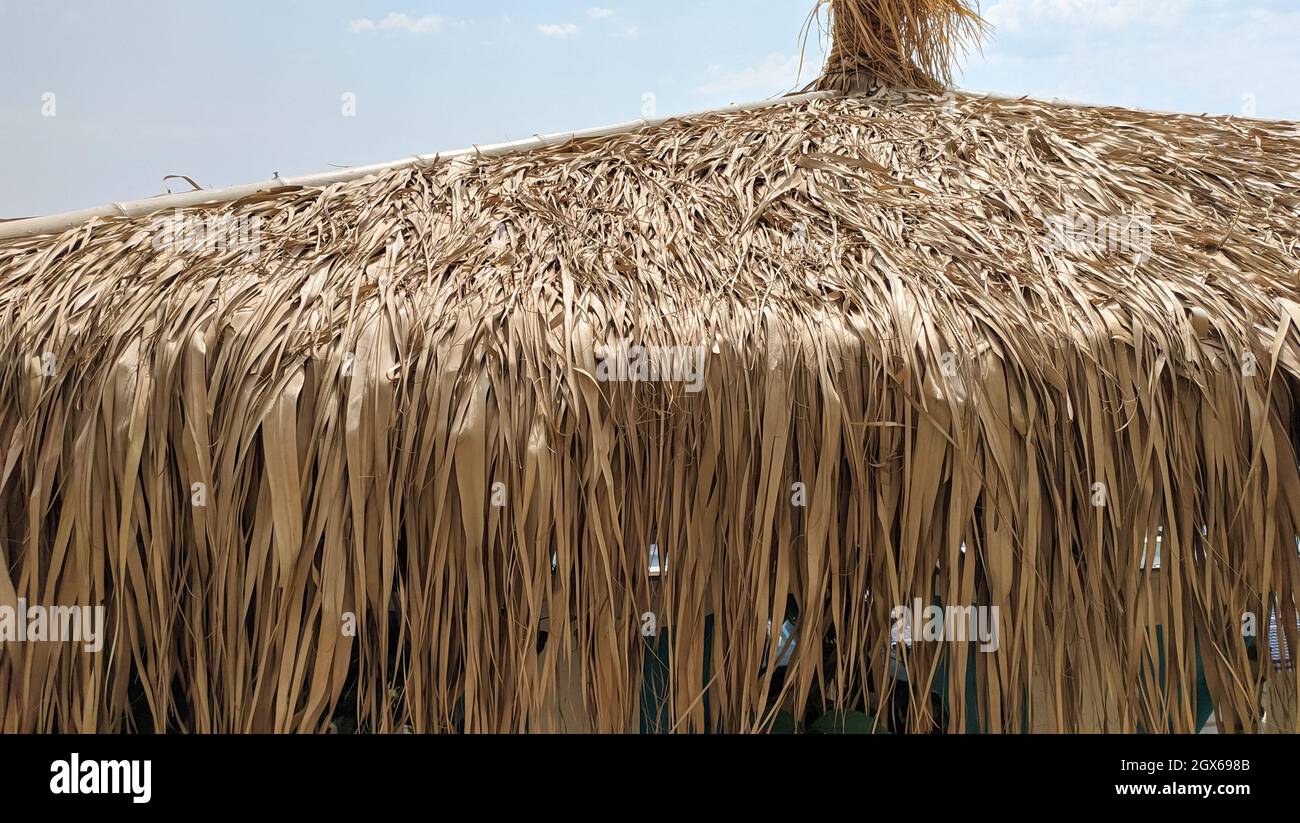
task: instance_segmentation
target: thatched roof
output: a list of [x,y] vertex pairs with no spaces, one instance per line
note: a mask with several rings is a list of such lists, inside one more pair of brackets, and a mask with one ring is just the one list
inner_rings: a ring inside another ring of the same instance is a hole
[[[936,684],[951,704],[950,728],[966,728],[967,665],[977,671],[981,728],[1189,729],[1193,724],[1198,651],[1225,730],[1258,727],[1261,683],[1287,677],[1253,661],[1240,618],[1280,604],[1288,628],[1300,575],[1296,384],[1300,377],[1300,125],[1170,114],[890,89],[707,115],[531,151],[406,166],[320,188],[283,188],[184,213],[191,226],[256,226],[257,243],[216,251],[160,245],[158,217],[106,219],[0,243],[0,447],[0,600],[108,603],[111,655],[30,646],[0,659],[0,728],[120,728],[134,677],[147,700],[146,726],[210,730],[321,729],[346,687],[368,729],[548,729],[566,670],[581,686],[583,724],[626,729],[642,703],[643,615],[653,611],[670,657],[670,726],[750,730],[771,719],[770,628],[797,602],[797,638],[781,704],[883,705],[895,604],[996,604],[1002,617],[998,651],[917,642],[904,656],[914,697]],[[602,382],[600,359],[625,345],[705,348],[702,392],[673,381]],[[345,612],[357,614],[358,642],[337,630]],[[668,571],[647,575],[649,546],[661,551]],[[925,701],[915,701],[911,725],[929,725]],[[1147,568],[1159,534],[1161,571]],[[828,630],[838,653],[822,659]]]

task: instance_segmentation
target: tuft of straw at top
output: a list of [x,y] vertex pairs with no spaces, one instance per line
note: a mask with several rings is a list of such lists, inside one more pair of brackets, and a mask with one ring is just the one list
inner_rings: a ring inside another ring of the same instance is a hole
[[937,90],[950,86],[953,63],[971,47],[978,45],[988,27],[970,0],[819,0],[810,17],[819,19],[825,6],[829,17],[833,45],[822,76],[815,85],[817,89],[846,92],[863,91],[879,85]]

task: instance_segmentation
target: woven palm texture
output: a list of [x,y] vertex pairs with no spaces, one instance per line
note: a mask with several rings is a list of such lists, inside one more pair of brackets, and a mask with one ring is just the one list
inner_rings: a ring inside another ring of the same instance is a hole
[[[261,222],[257,251],[157,249],[155,221],[119,218],[0,243],[0,601],[106,605],[108,639],[100,655],[65,644],[7,644],[0,652],[0,730],[324,731],[346,701],[359,728],[375,731],[633,730],[644,707],[645,614],[654,614],[664,656],[667,729],[762,731],[782,706],[860,707],[876,717],[902,692],[910,693],[905,727],[989,730],[1192,730],[1199,658],[1224,731],[1259,729],[1263,694],[1295,694],[1296,671],[1276,671],[1242,634],[1242,616],[1275,610],[1291,649],[1300,569],[1297,387],[1300,383],[1300,128],[1294,123],[1167,115],[930,91],[867,79],[871,92],[709,115],[536,151],[406,167],[325,188],[286,188],[186,213]],[[999,607],[999,647],[917,642],[894,646],[906,679],[889,677],[891,610],[916,600]],[[670,382],[600,382],[599,355],[618,343],[705,348],[703,391]],[[1051,221],[1064,214],[1097,221],[1149,217],[1149,250],[1049,243]],[[774,640],[791,602],[798,611],[789,666],[775,688]],[[662,552],[663,575],[647,574],[649,546]],[[932,691],[950,708],[936,719]]]

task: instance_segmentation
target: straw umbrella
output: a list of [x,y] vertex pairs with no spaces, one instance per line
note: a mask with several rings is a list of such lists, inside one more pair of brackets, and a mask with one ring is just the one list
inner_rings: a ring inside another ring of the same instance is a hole
[[[963,2],[843,0],[821,9],[834,40],[820,91],[780,101],[324,175],[0,225],[0,602],[104,605],[106,642],[102,655],[53,644],[8,644],[0,658],[0,730],[322,731],[341,723],[370,731],[633,730],[650,703],[656,729],[755,731],[825,713],[905,730],[1191,730],[1198,724],[1198,683],[1213,697],[1221,731],[1258,729],[1264,693],[1295,694],[1295,672],[1275,671],[1243,625],[1276,623],[1296,648],[1297,423],[1300,136],[1295,123],[1175,115],[963,94],[947,87],[948,66],[983,26]],[[890,644],[903,606],[944,606],[938,634]],[[952,636],[957,628],[996,614],[996,643]]]

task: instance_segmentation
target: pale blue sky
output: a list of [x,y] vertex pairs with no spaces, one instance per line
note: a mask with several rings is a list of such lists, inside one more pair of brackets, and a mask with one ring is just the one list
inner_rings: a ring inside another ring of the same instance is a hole
[[[0,0],[0,217],[32,216],[159,194],[166,174],[185,174],[214,187],[389,160],[409,155],[639,118],[650,93],[659,116],[772,97],[796,86],[798,35],[813,0],[174,0]],[[1300,0],[983,0],[983,12],[998,28],[981,55],[970,55],[958,80],[962,88],[1180,111],[1300,119]],[[801,82],[814,78],[822,56],[814,37]],[[344,116],[344,93],[355,94],[355,116]]]

